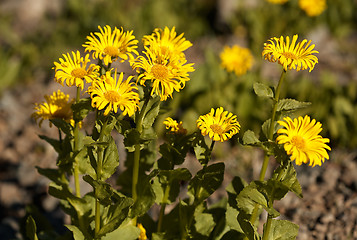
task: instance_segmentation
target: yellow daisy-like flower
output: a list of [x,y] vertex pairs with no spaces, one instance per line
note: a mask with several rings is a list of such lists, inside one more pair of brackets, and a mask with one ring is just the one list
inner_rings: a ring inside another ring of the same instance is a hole
[[248,48],[243,48],[237,45],[236,45],[232,47],[225,46],[223,50],[220,55],[221,61],[221,66],[227,70],[229,72],[234,72],[238,76],[245,74],[252,67],[254,60],[253,56]]
[[138,77],[138,81],[140,81],[140,84],[144,86],[146,81],[151,81],[152,87],[151,95],[155,94],[159,96],[161,101],[165,101],[168,97],[172,97],[174,90],[178,92],[185,87],[185,83],[190,80],[188,72],[194,72],[193,64],[186,64],[187,60],[183,58],[172,60],[174,59],[169,59],[165,60],[160,56],[146,47],[146,51],[142,52],[146,55],[146,59],[144,56],[139,56],[136,60],[131,62],[132,66],[138,73],[142,72]]
[[322,130],[320,122],[316,122],[315,118],[311,121],[309,116],[304,117],[298,117],[293,120],[289,117],[285,117],[283,121],[278,121],[279,124],[285,128],[278,129],[277,133],[280,135],[276,139],[279,144],[284,144],[284,148],[288,155],[291,155],[291,161],[295,160],[297,165],[305,164],[309,162],[309,166],[313,167],[317,165],[321,166],[321,163],[324,162],[324,159],[329,159],[326,149],[331,151],[331,148],[325,143],[329,143],[329,139],[323,138],[319,134]]
[[148,239],[146,235],[146,230],[143,226],[143,225],[139,223],[138,225],[137,223],[137,226],[140,230],[140,234],[138,240],[146,240]]
[[172,133],[173,133],[185,135],[187,132],[187,130],[181,125],[183,124],[181,120],[179,123],[175,120],[174,121],[171,117],[167,117],[164,121],[163,123],[165,124],[167,130],[168,128],[171,134]]
[[143,37],[143,45],[152,48],[156,48],[160,55],[165,57],[163,58],[183,57],[185,56],[183,52],[193,45],[192,43],[184,38],[183,33],[177,36],[174,26],[171,30],[167,27],[163,30],[157,27],[151,35],[147,35]]
[[197,121],[197,127],[200,129],[203,136],[209,135],[210,138],[214,141],[219,141],[223,142],[229,139],[234,135],[238,133],[240,129],[240,125],[237,120],[237,116],[227,111],[226,111],[221,107],[216,109],[216,111],[212,108],[209,114],[201,115]]
[[54,62],[55,68],[54,66],[55,72],[55,81],[63,85],[65,81],[68,86],[75,86],[80,87],[83,91],[84,84],[84,80],[89,83],[98,77],[99,66],[91,63],[87,69],[87,65],[90,61],[89,54],[86,54],[84,58],[81,56],[79,51],[73,52],[72,50],[72,58],[70,54],[71,53],[63,54],[64,59],[60,58],[59,62]]
[[128,58],[133,59],[133,53],[138,54],[137,49],[136,51],[138,40],[135,40],[135,36],[131,34],[134,32],[130,31],[124,32],[122,28],[120,30],[115,27],[113,31],[110,26],[107,25],[103,28],[98,25],[100,32],[90,33],[90,36],[87,36],[88,41],[81,46],[85,47],[85,51],[93,51],[93,58],[103,60],[105,65],[111,63],[117,59],[120,58],[122,62],[128,59]]
[[327,7],[326,2],[326,0],[299,0],[299,7],[306,12],[307,15],[311,17],[317,16],[321,14]]
[[108,115],[110,111],[117,113],[119,107],[124,115],[132,116],[138,108],[139,100],[139,95],[137,91],[138,89],[135,83],[129,81],[134,77],[130,76],[125,80],[123,82],[123,73],[119,73],[119,78],[117,78],[117,72],[115,69],[114,77],[112,77],[111,70],[106,72],[106,74],[102,76],[102,79],[93,82],[91,87],[89,87],[88,92],[90,94],[92,101],[92,107],[97,108],[99,111],[105,108],[104,115]]
[[[62,119],[74,125],[73,114],[71,107],[75,100],[73,99],[69,101],[69,95],[64,94],[62,91],[59,90],[51,95],[44,95],[45,101],[40,104],[36,103],[34,108],[35,112],[31,116],[36,122],[40,118],[39,125],[41,127],[43,121],[53,119]],[[49,122],[50,127],[53,125]]]
[[275,4],[283,4],[287,2],[289,0],[265,0],[268,2]]
[[286,41],[284,41],[284,37],[277,38],[275,37],[268,40],[270,42],[264,44],[264,48],[262,54],[267,61],[274,62],[278,61],[278,63],[282,65],[285,71],[293,69],[296,69],[296,71],[304,70],[308,68],[310,73],[319,59],[313,54],[319,51],[313,50],[315,46],[314,44],[310,45],[311,41],[312,40],[308,41],[305,39],[301,42],[296,43],[299,35],[294,35],[291,42],[289,36],[286,37]]

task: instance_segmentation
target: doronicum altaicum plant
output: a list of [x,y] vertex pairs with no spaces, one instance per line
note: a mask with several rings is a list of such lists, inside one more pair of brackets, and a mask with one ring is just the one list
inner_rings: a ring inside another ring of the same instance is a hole
[[[160,112],[160,104],[172,98],[175,92],[180,92],[190,80],[189,74],[194,71],[193,64],[188,63],[184,52],[193,45],[173,28],[155,29],[153,33],[142,38],[143,50],[140,56],[137,50],[139,42],[131,31],[99,25],[99,32],[91,33],[84,44],[84,56],[78,51],[65,54],[54,64],[55,82],[77,88],[76,98],[72,99],[59,90],[50,95],[46,95],[44,103],[36,104],[33,116],[40,124],[49,119],[49,125],[58,128],[58,140],[42,136],[58,153],[57,168],[51,169],[38,168],[38,172],[50,179],[49,194],[59,199],[64,212],[70,216],[71,224],[66,226],[69,230],[63,237],[53,231],[37,232],[35,219],[30,215],[26,222],[27,237],[31,239],[71,239],[80,240],[100,239],[104,240],[119,239],[151,239],[155,240],[176,239],[295,239],[298,233],[298,226],[286,220],[276,220],[280,213],[273,207],[274,201],[281,199],[290,191],[302,198],[302,193],[293,164],[321,165],[329,157],[327,153],[329,140],[320,136],[321,124],[308,116],[291,117],[293,112],[310,104],[292,99],[279,99],[280,91],[286,72],[292,70],[312,70],[318,61],[313,45],[305,40],[298,42],[298,36],[274,38],[265,43],[262,54],[265,59],[282,65],[282,73],[277,87],[273,88],[257,82],[253,85],[256,95],[269,99],[272,103],[271,117],[262,126],[262,136],[257,137],[253,131],[247,130],[242,137],[242,144],[262,148],[265,152],[259,179],[248,183],[237,175],[226,189],[229,197],[210,207],[206,200],[222,185],[225,169],[224,163],[210,161],[215,143],[228,141],[241,130],[238,116],[219,107],[197,118],[197,131],[190,133],[183,127],[183,123],[168,117],[164,122],[166,133],[157,153],[157,137],[153,125]],[[237,47],[226,47],[221,55],[222,67],[240,76],[250,69],[254,60],[248,49]],[[202,168],[194,175],[182,166],[189,151],[193,151]],[[118,152],[117,144],[112,136],[114,130],[123,136],[127,154],[125,162]],[[114,61],[118,64],[129,61],[135,75],[124,74],[111,66]],[[265,178],[270,156],[274,156],[279,164],[269,180]],[[83,123],[90,112],[96,116],[91,131],[83,131]],[[120,161],[125,167],[116,180],[114,186],[107,181],[116,171]],[[263,209],[269,214],[263,230],[257,231],[258,222]],[[80,177],[94,189],[86,194],[81,192]],[[155,204],[161,209],[157,212],[151,210]],[[70,181],[74,178],[74,190],[70,186]],[[169,204],[171,211],[165,211]]]

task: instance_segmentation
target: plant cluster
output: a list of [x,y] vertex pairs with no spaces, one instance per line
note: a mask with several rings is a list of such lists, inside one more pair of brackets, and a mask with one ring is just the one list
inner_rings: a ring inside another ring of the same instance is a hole
[[[162,123],[166,129],[163,143],[159,146],[153,125],[162,111],[162,103],[168,101],[181,91],[191,80],[189,74],[195,70],[192,63],[188,63],[184,51],[193,45],[173,28],[155,29],[153,33],[142,38],[143,51],[139,55],[138,42],[132,32],[108,26],[99,27],[99,31],[90,34],[83,45],[85,52],[84,56],[78,51],[65,54],[54,64],[55,80],[60,84],[78,88],[76,98],[72,100],[60,90],[45,96],[45,102],[36,104],[33,116],[41,124],[45,119],[59,131],[58,140],[42,136],[58,153],[57,168],[50,169],[38,168],[38,172],[50,179],[49,194],[61,200],[62,210],[71,217],[71,224],[65,226],[70,230],[63,237],[51,231],[36,232],[36,219],[29,216],[26,223],[27,235],[30,239],[129,239],[294,239],[298,233],[298,226],[286,220],[275,219],[280,215],[273,205],[275,200],[280,200],[290,191],[302,198],[302,192],[292,161],[297,165],[307,164],[311,166],[320,165],[329,157],[327,153],[329,139],[321,137],[321,124],[308,116],[291,117],[294,111],[310,104],[292,99],[280,99],[280,93],[286,73],[291,70],[312,70],[317,62],[316,51],[310,41],[304,40],[298,43],[298,36],[273,38],[264,44],[263,57],[270,62],[276,62],[282,66],[282,73],[278,84],[275,89],[257,81],[253,87],[256,94],[271,101],[272,105],[271,117],[262,125],[262,134],[258,138],[252,130],[245,131],[241,144],[262,148],[265,154],[259,179],[248,183],[237,175],[226,189],[228,197],[208,207],[207,200],[222,184],[226,165],[211,158],[215,143],[230,141],[242,129],[238,116],[220,107],[200,116],[196,122],[196,130],[192,132],[186,130],[181,122],[169,117]],[[250,69],[252,61],[249,50],[236,47],[227,47],[221,56],[222,66],[239,75],[243,74]],[[191,151],[202,168],[194,175],[182,165]],[[112,135],[114,131],[122,135],[127,157],[119,156],[116,142]],[[264,179],[271,155],[275,157],[279,164],[270,178]],[[257,231],[257,224],[263,209],[269,214],[261,234]],[[124,73],[113,67],[127,61],[136,74]],[[89,114],[95,114],[95,119],[90,130],[81,129]],[[94,189],[86,194],[81,192],[80,177]],[[118,174],[114,184],[110,181],[119,166],[119,159],[126,169]],[[70,178],[74,178],[74,190],[70,186]],[[159,212],[154,211],[155,206],[159,207]],[[172,210],[167,211],[168,204]]]

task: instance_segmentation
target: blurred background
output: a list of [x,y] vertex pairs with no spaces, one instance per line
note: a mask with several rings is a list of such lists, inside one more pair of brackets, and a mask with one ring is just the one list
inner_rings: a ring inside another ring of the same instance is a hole
[[[257,97],[253,90],[253,82],[261,82],[276,86],[281,70],[280,65],[264,61],[261,56],[264,42],[273,37],[299,35],[299,40],[307,39],[312,41],[318,51],[319,62],[311,73],[307,71],[288,71],[283,98],[294,98],[300,101],[312,102],[311,106],[299,114],[308,114],[324,125],[322,135],[331,139],[331,158],[326,165],[312,169],[303,166],[298,168],[301,183],[306,193],[304,200],[288,198],[287,203],[280,206],[285,215],[296,223],[310,221],[312,225],[306,224],[300,227],[300,239],[346,239],[356,233],[357,181],[355,176],[357,149],[357,0],[327,0],[327,9],[317,16],[311,17],[299,7],[298,0],[290,0],[283,4],[274,4],[264,0],[129,0],[125,1],[105,0],[0,0],[0,225],[0,239],[23,239],[21,233],[23,217],[31,210],[60,231],[65,231],[62,225],[65,220],[56,200],[48,196],[46,190],[48,181],[38,175],[35,166],[55,167],[56,154],[49,145],[40,140],[37,134],[56,136],[56,130],[48,127],[46,122],[40,129],[30,117],[35,102],[42,102],[44,94],[50,94],[59,88],[70,94],[73,89],[65,88],[54,82],[53,62],[57,61],[63,53],[78,50],[83,51],[82,46],[90,32],[98,31],[98,24],[133,30],[137,40],[152,32],[155,28],[176,27],[176,31],[184,36],[194,44],[187,52],[188,61],[195,64],[195,70],[185,88],[164,104],[169,111],[162,117],[171,116],[183,122],[188,131],[196,131],[195,122],[199,115],[209,112],[210,108],[222,106],[237,115],[242,127],[239,139],[248,128],[259,134],[261,125],[270,115],[271,103]],[[215,157],[228,163],[230,173],[242,176],[250,181],[259,170],[261,153],[251,149],[242,149],[236,138],[232,142],[215,147]],[[253,68],[244,75],[238,77],[225,71],[220,65],[219,55],[225,45],[232,46],[236,44],[250,49],[255,59]],[[312,185],[325,186],[326,191],[318,194]],[[164,130],[160,119],[156,127],[159,134]],[[329,224],[337,225],[335,233],[328,231]],[[333,216],[323,221],[327,209]],[[312,200],[313,195],[322,198],[321,203]],[[333,196],[341,201],[335,204],[328,196]],[[306,211],[295,211],[297,204]],[[318,204],[325,208],[315,210]],[[334,235],[341,238],[327,238]]]

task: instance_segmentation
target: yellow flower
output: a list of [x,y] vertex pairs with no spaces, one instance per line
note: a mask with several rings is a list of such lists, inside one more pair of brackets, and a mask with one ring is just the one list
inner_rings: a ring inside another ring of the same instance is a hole
[[283,4],[287,2],[289,0],[265,0],[267,1],[274,4]]
[[138,55],[137,49],[136,51],[138,40],[135,40],[135,36],[132,35],[133,31],[128,31],[124,33],[123,29],[120,30],[115,27],[113,31],[110,26],[106,25],[103,30],[101,26],[98,26],[100,32],[90,33],[90,36],[87,36],[88,41],[81,46],[85,47],[85,51],[93,51],[93,58],[103,60],[105,65],[107,65],[112,62],[121,57],[121,62],[128,59],[128,58],[132,59],[134,58],[132,54],[134,53]]
[[299,7],[306,12],[307,15],[311,17],[320,15],[327,7],[326,4],[326,0],[299,0]]
[[178,92],[185,87],[185,83],[190,80],[188,72],[194,72],[193,64],[186,64],[187,60],[183,58],[177,59],[163,59],[162,57],[146,47],[146,51],[142,52],[146,55],[146,59],[144,56],[140,56],[134,61],[131,62],[132,68],[141,73],[138,77],[138,81],[140,81],[140,84],[144,86],[146,81],[151,81],[152,87],[151,95],[155,94],[159,96],[161,101],[165,101],[168,97],[172,98],[172,94],[174,90]]
[[181,120],[179,124],[175,119],[174,121],[171,117],[167,117],[163,123],[166,125],[166,129],[170,129],[169,131],[172,133],[180,134],[184,135],[188,132],[187,131],[182,125],[183,124]]
[[146,230],[143,226],[143,225],[139,223],[138,225],[137,223],[137,226],[140,230],[140,234],[138,240],[147,240],[146,231]]
[[331,151],[331,149],[327,144],[330,140],[326,138],[322,138],[319,134],[322,130],[320,122],[316,122],[314,118],[311,122],[309,116],[305,116],[304,118],[300,117],[296,118],[293,120],[289,117],[285,117],[283,121],[279,121],[277,122],[285,128],[278,129],[277,133],[280,135],[276,139],[279,144],[284,144],[284,148],[288,155],[291,155],[291,161],[295,160],[297,165],[305,164],[309,161],[309,166],[313,167],[317,165],[321,166],[321,163],[324,162],[324,159],[329,159],[326,149]]
[[228,72],[232,72],[234,71],[237,76],[239,76],[245,74],[252,67],[254,60],[252,55],[249,49],[247,48],[243,48],[237,45],[236,45],[232,47],[225,46],[223,50],[220,55],[221,61],[221,66],[227,70]]
[[63,85],[66,80],[67,86],[75,86],[80,87],[83,91],[84,83],[83,79],[87,82],[91,82],[98,77],[99,66],[91,63],[87,69],[87,65],[90,61],[87,53],[84,58],[80,56],[80,51],[74,52],[72,51],[72,59],[70,53],[63,54],[64,59],[60,58],[59,61],[61,62],[54,62],[55,68],[54,66],[55,72],[55,81]]
[[[35,119],[36,123],[39,118],[40,120],[39,125],[41,128],[41,125],[44,120],[57,119],[62,119],[74,125],[73,114],[71,107],[74,102],[74,98],[69,102],[69,95],[66,95],[59,90],[51,95],[45,95],[44,97],[46,101],[40,104],[36,103],[34,108],[35,112],[30,116]],[[50,127],[53,125],[49,122]]]
[[167,27],[165,27],[164,30],[157,28],[154,31],[151,35],[147,35],[143,37],[143,45],[152,48],[156,48],[160,55],[165,57],[163,58],[174,57],[185,57],[183,51],[187,50],[188,48],[192,46],[192,43],[184,38],[182,33],[178,37],[174,26],[171,30]]
[[203,136],[209,135],[210,138],[214,141],[219,141],[223,142],[229,139],[234,135],[238,133],[240,129],[240,125],[237,120],[237,116],[227,111],[226,111],[221,107],[216,109],[216,111],[212,108],[209,114],[200,116],[197,122],[197,127],[200,129]]
[[310,47],[311,39],[308,43],[306,39],[301,42],[296,43],[298,35],[294,35],[291,44],[289,36],[286,37],[286,43],[282,35],[279,39],[275,37],[268,40],[270,42],[264,44],[264,48],[262,54],[267,61],[274,62],[278,61],[278,63],[282,65],[285,71],[293,69],[296,69],[296,71],[304,70],[308,68],[310,73],[319,59],[313,54],[319,52],[312,49],[316,46],[313,43]]
[[129,81],[134,77],[130,76],[123,82],[123,73],[119,73],[119,79],[117,79],[117,72],[115,69],[114,77],[111,76],[111,70],[106,72],[106,74],[102,76],[102,79],[93,82],[92,85],[87,89],[90,95],[92,100],[92,107],[97,108],[99,111],[105,108],[104,115],[108,115],[110,111],[117,113],[119,107],[124,115],[132,116],[138,108],[139,100],[139,95],[135,83]]

